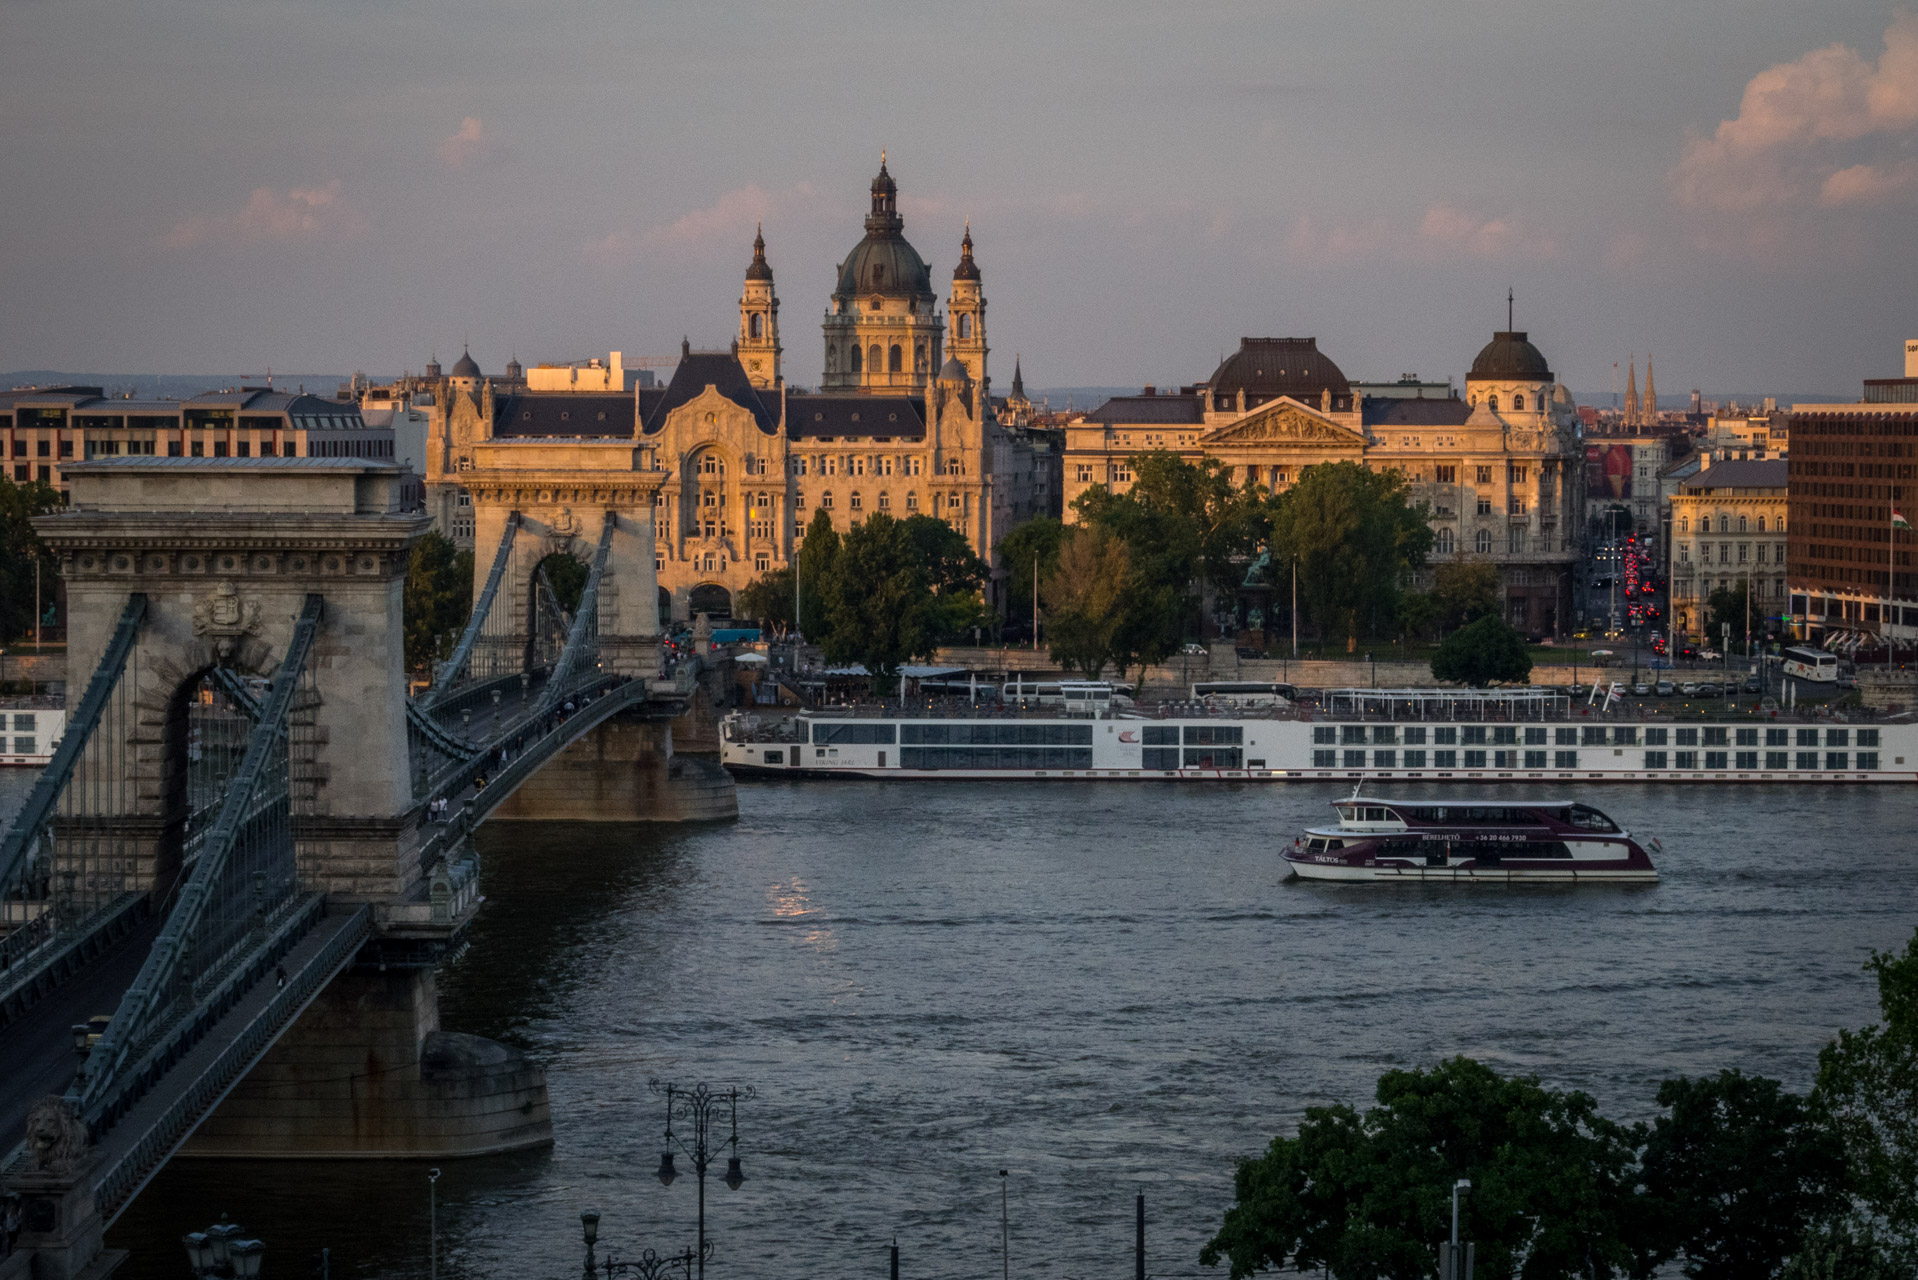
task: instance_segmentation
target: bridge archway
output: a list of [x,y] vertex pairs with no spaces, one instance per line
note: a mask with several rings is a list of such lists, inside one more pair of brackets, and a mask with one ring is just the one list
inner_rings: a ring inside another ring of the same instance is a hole
[[722,585],[715,583],[702,583],[692,588],[689,594],[689,609],[695,617],[704,612],[710,619],[730,618],[732,614],[732,593]]

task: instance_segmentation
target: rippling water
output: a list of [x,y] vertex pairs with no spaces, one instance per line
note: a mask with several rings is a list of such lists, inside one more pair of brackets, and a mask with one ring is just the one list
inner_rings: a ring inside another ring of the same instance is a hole
[[[662,1113],[647,1080],[752,1084],[758,1095],[739,1111],[745,1188],[708,1187],[715,1276],[879,1273],[896,1234],[905,1276],[997,1275],[1000,1167],[1008,1170],[1013,1272],[1091,1278],[1130,1268],[1132,1193],[1146,1190],[1153,1275],[1207,1274],[1195,1257],[1229,1201],[1232,1161],[1291,1127],[1307,1104],[1366,1098],[1380,1070],[1462,1053],[1593,1092],[1620,1119],[1645,1114],[1660,1078],[1736,1066],[1806,1085],[1823,1041],[1876,1015],[1866,953],[1903,944],[1917,922],[1911,834],[1918,794],[1906,789],[1608,787],[1585,797],[1665,845],[1658,887],[1497,889],[1287,883],[1274,850],[1305,822],[1325,820],[1331,786],[833,782],[745,783],[738,824],[694,829],[499,826],[484,831],[486,905],[467,957],[444,973],[444,1024],[520,1043],[547,1066],[557,1134],[550,1153],[447,1164],[439,1188],[443,1272],[478,1276],[578,1274],[578,1210],[593,1206],[615,1251],[690,1243],[696,1194],[689,1176],[665,1190],[654,1178]],[[335,1275],[425,1273],[425,1171],[416,1165],[302,1166],[182,1163],[165,1172],[117,1226],[114,1242],[144,1250],[126,1275],[174,1275],[178,1235],[226,1210],[266,1240],[273,1274],[306,1277],[330,1245]]]

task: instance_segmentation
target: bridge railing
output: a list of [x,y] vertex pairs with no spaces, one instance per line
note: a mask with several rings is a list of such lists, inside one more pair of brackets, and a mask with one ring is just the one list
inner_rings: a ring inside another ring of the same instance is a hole
[[128,821],[140,810],[135,756],[139,748],[138,662],[134,660],[148,606],[146,594],[132,594],[55,752],[0,844],[0,1027],[9,1021],[47,989],[82,967],[144,917],[150,902],[132,859],[133,837]]
[[200,854],[190,865],[166,921],[140,971],[77,1076],[68,1096],[98,1135],[111,1125],[168,1064],[144,1065],[138,1074],[128,1071],[132,1063],[150,1064],[149,1050],[155,1041],[179,1030],[182,1013],[194,1009],[210,991],[235,987],[234,979],[258,970],[248,959],[283,948],[312,924],[315,896],[300,893],[293,820],[290,743],[292,710],[324,606],[320,595],[309,594],[213,822],[200,841]]

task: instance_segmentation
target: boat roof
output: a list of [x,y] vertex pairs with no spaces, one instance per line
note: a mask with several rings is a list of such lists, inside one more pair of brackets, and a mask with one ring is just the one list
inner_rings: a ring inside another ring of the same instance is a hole
[[1352,795],[1331,801],[1334,806],[1357,804],[1388,805],[1401,808],[1424,808],[1443,807],[1450,808],[1473,807],[1560,808],[1583,803],[1566,799],[1533,799],[1513,801],[1440,799],[1432,800],[1405,800],[1374,796]]

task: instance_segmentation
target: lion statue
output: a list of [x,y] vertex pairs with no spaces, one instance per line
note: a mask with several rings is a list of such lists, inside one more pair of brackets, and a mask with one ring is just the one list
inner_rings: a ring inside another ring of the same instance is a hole
[[71,1172],[88,1148],[87,1128],[68,1103],[60,1096],[46,1095],[33,1105],[26,1119],[26,1145],[32,1168],[36,1171],[63,1174]]

